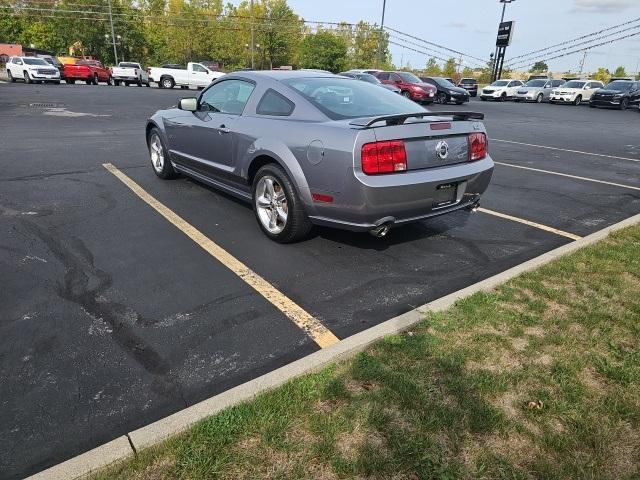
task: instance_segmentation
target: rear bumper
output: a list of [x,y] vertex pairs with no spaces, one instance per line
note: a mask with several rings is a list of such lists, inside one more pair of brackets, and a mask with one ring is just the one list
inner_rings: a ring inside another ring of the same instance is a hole
[[136,76],[126,76],[116,75],[112,75],[113,80],[118,81],[123,81],[136,82],[138,81],[138,77]]
[[[330,204],[322,203],[314,203],[309,209],[309,217],[314,224],[334,227],[354,231],[368,231],[382,224],[393,226],[419,221],[475,205],[488,186],[493,172],[494,164],[490,157],[476,162],[467,162],[449,166],[419,170],[398,174],[371,176],[355,173],[340,195],[334,195],[334,202]],[[456,183],[454,201],[442,206],[435,204],[439,185]]]

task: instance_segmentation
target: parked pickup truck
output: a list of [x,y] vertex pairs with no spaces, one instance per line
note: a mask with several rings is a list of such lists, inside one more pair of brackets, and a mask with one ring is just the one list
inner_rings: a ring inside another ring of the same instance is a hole
[[66,83],[73,84],[77,80],[84,80],[88,85],[92,84],[96,85],[100,82],[105,82],[111,86],[113,83],[113,79],[111,75],[111,71],[103,66],[98,60],[80,60],[73,64],[64,64],[64,75]]
[[115,85],[118,86],[122,83],[127,86],[131,84],[136,84],[139,86],[145,85],[150,87],[149,80],[149,76],[139,63],[127,62],[120,62],[117,67],[112,68],[111,74]]
[[186,69],[152,67],[148,69],[149,76],[150,80],[158,84],[159,88],[172,88],[177,85],[185,88],[192,87],[203,88],[207,86],[214,80],[224,75],[224,73],[211,70],[199,63],[189,62]]

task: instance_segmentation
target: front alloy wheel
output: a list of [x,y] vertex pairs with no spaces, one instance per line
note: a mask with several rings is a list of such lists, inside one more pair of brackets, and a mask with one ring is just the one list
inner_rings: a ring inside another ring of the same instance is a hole
[[536,102],[538,103],[542,103],[543,101],[543,95],[541,92],[536,98]]
[[622,100],[619,106],[619,109],[622,110],[626,110],[628,106],[629,102],[626,98]]
[[402,94],[405,98],[410,99],[411,99],[411,93],[408,91],[403,91]]
[[157,128],[153,128],[149,135],[148,143],[151,162],[155,173],[159,178],[168,179],[175,178],[177,174],[168,158],[167,154],[161,139],[160,134]]
[[441,92],[438,96],[438,102],[439,104],[446,105],[448,102],[447,94],[443,92]]

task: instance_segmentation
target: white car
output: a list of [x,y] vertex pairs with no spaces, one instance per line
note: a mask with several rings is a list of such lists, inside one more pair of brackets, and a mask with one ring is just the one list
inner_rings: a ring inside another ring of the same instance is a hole
[[524,85],[522,81],[505,79],[506,80],[497,80],[490,85],[482,89],[480,97],[482,101],[491,100],[503,101],[515,97],[517,90]]
[[599,81],[585,80],[571,80],[558,88],[553,90],[550,97],[550,103],[570,103],[577,105],[585,101],[589,101],[596,90],[604,87],[603,83]]
[[172,88],[177,85],[185,88],[192,87],[203,88],[209,85],[211,82],[224,75],[225,73],[211,70],[199,63],[189,62],[186,69],[154,67],[149,68],[149,76],[150,80],[158,84],[159,88]]
[[60,84],[60,73],[57,68],[41,58],[31,57],[21,57],[15,56],[10,58],[6,65],[7,74],[9,81],[14,82],[18,79],[24,80],[27,83],[48,82]]
[[129,62],[120,62],[117,67],[112,67],[112,77],[115,85],[117,86],[121,84],[128,86],[131,84],[136,84],[140,86],[144,85],[149,86],[149,76],[139,63]]

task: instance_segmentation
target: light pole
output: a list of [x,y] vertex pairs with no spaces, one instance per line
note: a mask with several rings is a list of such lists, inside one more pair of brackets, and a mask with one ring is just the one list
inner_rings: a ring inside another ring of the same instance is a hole
[[116,40],[114,30],[111,0],[108,0],[108,11],[109,15],[111,32],[114,55],[115,63],[117,66],[118,62],[118,59],[116,45]]
[[[500,23],[501,25],[504,21],[505,14],[506,8],[506,4],[511,3],[516,0],[499,0],[499,2],[503,4],[501,18]],[[497,78],[497,65],[497,60],[494,64],[494,68],[492,74],[492,81],[495,81]],[[499,48],[496,44],[495,55],[494,53],[494,58],[498,59],[498,50]]]
[[[114,45],[113,46],[114,50],[114,54],[116,65],[118,64],[118,59],[117,54],[116,45],[121,45],[122,43],[122,36],[120,35],[112,36],[108,34],[105,34],[104,37],[107,42]],[[111,41],[109,40],[112,39]],[[123,56],[124,57],[124,53]]]
[[383,46],[384,25],[386,5],[386,0],[383,0],[383,3],[382,14],[380,32],[379,36],[378,55],[378,67],[380,66],[383,60],[383,49],[382,44]]

